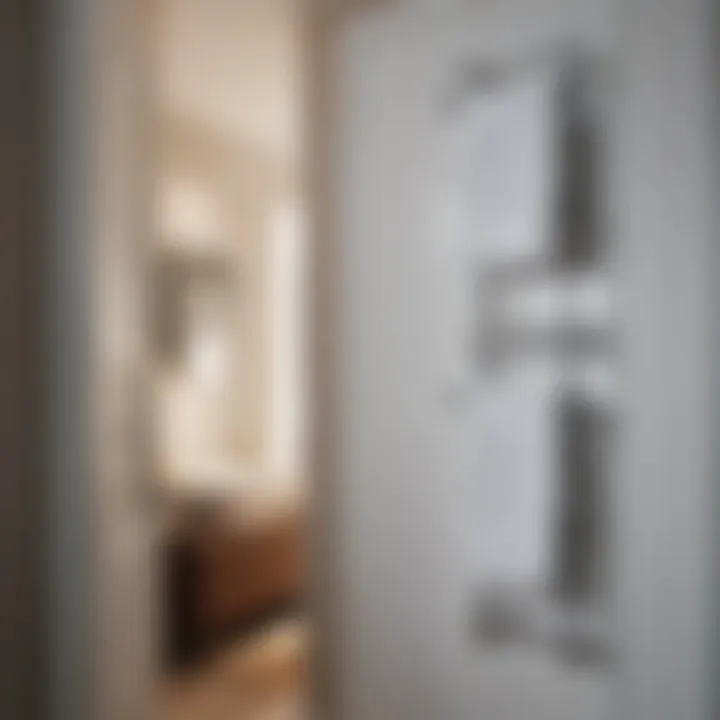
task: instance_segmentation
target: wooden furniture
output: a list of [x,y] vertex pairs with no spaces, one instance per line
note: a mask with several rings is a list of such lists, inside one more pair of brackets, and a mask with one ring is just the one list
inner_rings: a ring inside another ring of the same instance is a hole
[[167,658],[171,665],[181,665],[192,661],[212,648],[223,639],[248,629],[300,602],[305,562],[304,535],[302,513],[298,510],[246,523],[226,519],[219,513],[204,512],[180,523],[173,529],[166,545],[164,561],[167,629],[166,636]]

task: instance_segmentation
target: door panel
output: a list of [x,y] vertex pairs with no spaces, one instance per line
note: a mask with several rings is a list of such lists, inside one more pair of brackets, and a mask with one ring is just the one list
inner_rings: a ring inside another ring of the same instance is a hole
[[[700,297],[709,297],[710,213],[707,194],[713,139],[708,123],[713,95],[706,9],[699,3],[664,3],[661,13],[644,2],[516,2],[499,3],[414,2],[379,4],[350,12],[335,46],[333,173],[337,240],[336,349],[338,531],[344,701],[348,718],[606,718],[709,717],[707,677],[712,519],[707,516],[712,456],[708,443],[712,321]],[[436,218],[438,197],[448,189],[440,183],[443,109],[456,68],[469,60],[501,64],[568,46],[602,57],[606,63],[608,88],[602,121],[608,130],[599,182],[601,220],[617,289],[619,419],[617,444],[604,455],[608,465],[609,632],[615,665],[599,684],[582,672],[535,661],[532,652],[504,655],[500,665],[486,666],[470,633],[476,595],[466,511],[471,508],[464,466],[471,444],[460,439],[469,433],[462,316],[465,299],[457,293],[462,272],[444,252]],[[681,334],[683,353],[670,347],[670,326]],[[668,288],[678,289],[670,310]],[[679,413],[667,411],[669,397]]]

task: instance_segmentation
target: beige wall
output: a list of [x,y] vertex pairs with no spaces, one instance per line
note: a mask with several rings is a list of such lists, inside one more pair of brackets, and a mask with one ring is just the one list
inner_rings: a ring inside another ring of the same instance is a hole
[[[255,144],[243,143],[204,126],[176,117],[165,117],[160,135],[158,191],[160,197],[174,183],[189,184],[207,194],[214,217],[213,224],[214,236],[206,238],[208,252],[216,244],[234,267],[238,305],[235,312],[232,347],[222,392],[202,406],[208,414],[203,423],[215,424],[219,436],[215,446],[226,456],[220,459],[254,467],[264,466],[271,441],[270,408],[272,385],[272,341],[271,234],[273,215],[297,194],[292,169]],[[175,377],[171,390],[166,371],[165,386],[167,392],[192,393],[193,379]],[[171,402],[167,414],[160,422],[170,429],[177,418],[177,403]],[[182,241],[179,237],[167,237],[160,226],[157,242],[161,244]]]
[[[166,370],[161,376],[160,427],[168,445],[185,449],[195,443],[197,453],[208,455],[232,474],[232,465],[254,471],[268,466],[277,443],[277,397],[280,342],[277,337],[278,309],[277,274],[273,266],[275,218],[286,206],[300,204],[299,148],[302,87],[298,68],[299,30],[296,20],[297,5],[289,0],[268,0],[260,3],[249,0],[157,0],[156,41],[157,165],[158,243],[178,242],[178,232],[163,231],[163,202],[178,184],[192,187],[206,201],[205,231],[197,233],[196,242],[222,253],[237,277],[233,336],[224,380],[214,391],[198,390],[195,381]],[[183,208],[175,208],[169,213],[182,214]]]

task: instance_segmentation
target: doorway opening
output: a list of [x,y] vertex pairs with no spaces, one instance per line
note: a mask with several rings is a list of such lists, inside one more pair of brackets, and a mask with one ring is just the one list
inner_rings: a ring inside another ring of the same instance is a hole
[[290,0],[155,0],[152,34],[153,91],[152,232],[150,256],[153,462],[163,501],[160,568],[162,674],[160,712],[162,720],[240,718],[297,720],[305,715],[307,699],[306,669],[310,630],[302,602],[306,583],[306,519],[308,496],[308,266],[303,131],[302,24],[297,3]]

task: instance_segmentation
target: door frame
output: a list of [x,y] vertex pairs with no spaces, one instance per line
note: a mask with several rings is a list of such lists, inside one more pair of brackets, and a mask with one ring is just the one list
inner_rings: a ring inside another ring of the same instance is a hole
[[[105,631],[109,609],[107,593],[102,591],[107,545],[100,510],[108,493],[97,428],[99,399],[106,393],[101,379],[108,374],[101,348],[107,339],[97,314],[105,290],[98,276],[107,189],[132,177],[137,181],[132,221],[121,232],[121,243],[127,243],[137,272],[141,272],[143,227],[147,228],[148,206],[141,196],[153,179],[146,160],[152,152],[152,114],[148,68],[153,5],[143,0],[67,0],[55,4],[50,42],[53,65],[49,108],[58,126],[53,146],[51,185],[56,188],[50,212],[56,243],[48,298],[51,340],[60,350],[51,357],[47,448],[51,490],[49,524],[52,650],[49,664],[50,702],[53,720],[130,720],[123,702],[124,687],[116,687],[108,657],[113,651]],[[304,8],[302,29],[306,92],[305,134],[309,192],[311,281],[311,428],[322,428],[322,432],[311,432],[310,453],[312,500],[310,529],[311,559],[308,600],[313,628],[310,689],[316,718],[338,718],[338,624],[340,617],[332,578],[338,555],[333,536],[334,405],[332,348],[334,267],[331,237],[328,135],[332,127],[329,94],[332,83],[331,43],[347,13],[347,4],[313,0]],[[112,148],[130,132],[144,157],[120,168]],[[125,491],[152,512],[153,492],[136,473],[127,477]],[[140,396],[149,383],[143,367],[128,368]],[[129,92],[137,105],[126,113],[112,99],[116,92]],[[137,406],[128,409],[130,421],[139,419]],[[139,708],[136,720],[149,720]],[[153,668],[149,663],[142,672],[149,675]],[[120,110],[110,120],[108,109]]]

